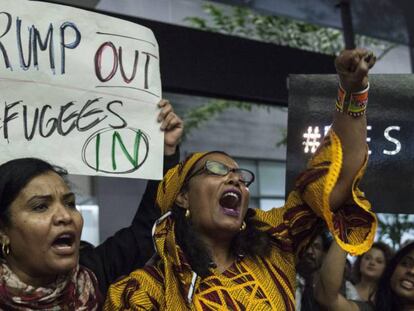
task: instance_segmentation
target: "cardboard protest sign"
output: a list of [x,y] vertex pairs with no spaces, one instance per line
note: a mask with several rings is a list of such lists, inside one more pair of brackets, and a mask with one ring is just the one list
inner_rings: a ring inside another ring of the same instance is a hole
[[157,104],[161,96],[158,44],[152,32],[148,29],[139,25],[107,16],[65,6],[33,1],[1,0],[0,8],[0,163],[19,157],[38,157],[64,167],[75,174],[133,177],[158,179],[162,178],[163,135],[156,120],[158,113]]
[[[367,109],[367,141],[369,149],[369,161],[367,170],[361,184],[361,188],[366,194],[376,212],[412,214],[414,197],[414,168],[413,164],[414,152],[414,125],[413,121],[414,111],[414,75],[401,74],[397,75],[378,75],[370,75],[370,82],[369,101]],[[335,75],[292,75],[289,80],[289,104],[286,190],[293,189],[295,179],[301,171],[305,169],[307,161],[316,150],[330,126],[334,110],[338,81]]]

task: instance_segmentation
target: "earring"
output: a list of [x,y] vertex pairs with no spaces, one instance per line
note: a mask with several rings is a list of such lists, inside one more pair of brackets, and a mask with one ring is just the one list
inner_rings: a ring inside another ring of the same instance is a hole
[[240,228],[240,231],[242,231],[246,229],[246,225],[247,226],[245,221],[244,220]]
[[190,217],[190,210],[188,209],[186,209],[185,216],[186,219],[189,219]]
[[5,257],[10,254],[10,244],[3,244],[3,242],[1,248],[3,256]]

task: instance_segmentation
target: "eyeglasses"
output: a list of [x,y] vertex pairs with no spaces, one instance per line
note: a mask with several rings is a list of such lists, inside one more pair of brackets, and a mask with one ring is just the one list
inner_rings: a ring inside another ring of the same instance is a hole
[[249,170],[240,168],[230,168],[226,165],[222,163],[215,161],[209,160],[205,162],[204,166],[194,172],[187,178],[186,183],[193,177],[205,171],[211,174],[219,176],[225,176],[232,172],[233,172],[239,176],[241,182],[247,187],[254,181],[255,177],[254,173]]

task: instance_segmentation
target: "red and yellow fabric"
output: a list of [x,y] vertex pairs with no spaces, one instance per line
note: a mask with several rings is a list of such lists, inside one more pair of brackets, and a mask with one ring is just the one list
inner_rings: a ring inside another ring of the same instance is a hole
[[[334,213],[329,209],[329,197],[338,179],[342,164],[342,148],[338,137],[332,130],[308,165],[308,169],[298,178],[295,190],[290,194],[284,207],[273,209],[269,211],[251,210],[260,230],[267,231],[272,238],[270,255],[265,258],[239,258],[232,266],[222,273],[211,268],[211,275],[203,279],[196,278],[183,253],[175,241],[174,222],[170,217],[166,217],[157,224],[154,238],[159,259],[153,264],[149,264],[111,286],[105,305],[105,310],[265,310],[294,310],[295,264],[299,255],[309,241],[325,222],[339,244],[346,250],[354,254],[360,254],[368,250],[372,243],[376,228],[376,217],[370,210],[370,205],[362,193],[357,187],[365,169],[366,163],[355,178],[353,190],[353,200],[347,203],[345,207]],[[184,162],[169,178],[179,185],[178,179],[170,177],[188,168]],[[163,201],[163,193],[159,193],[159,205],[169,201]],[[203,154],[197,154],[199,159]]]

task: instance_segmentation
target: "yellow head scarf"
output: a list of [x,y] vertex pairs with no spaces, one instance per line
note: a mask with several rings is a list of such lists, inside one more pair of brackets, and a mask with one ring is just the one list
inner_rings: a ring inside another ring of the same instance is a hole
[[176,198],[185,182],[186,178],[188,174],[196,163],[203,157],[212,152],[199,152],[191,155],[183,162],[181,162],[174,167],[168,170],[158,188],[156,202],[160,209],[162,214],[164,214],[171,209],[174,203]]

